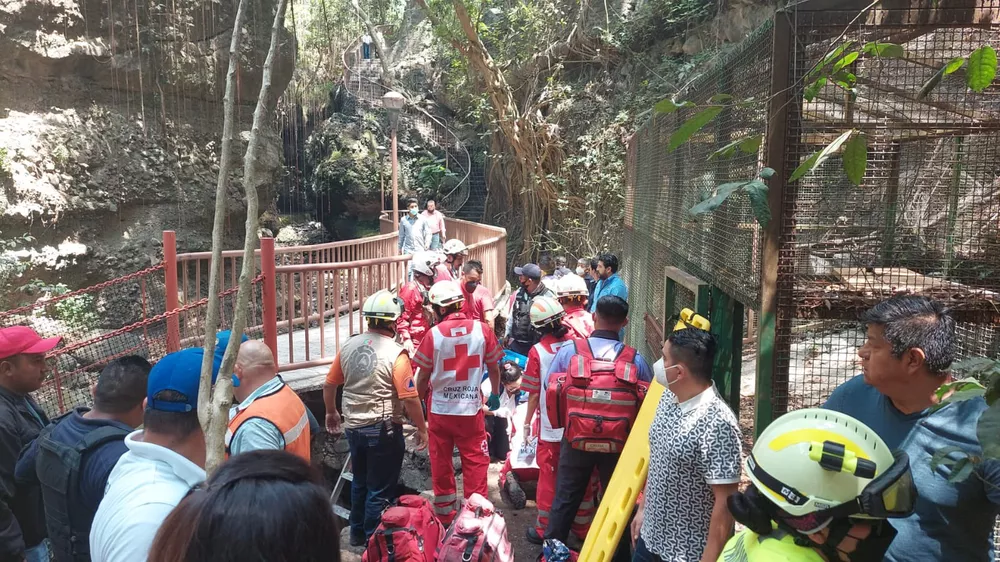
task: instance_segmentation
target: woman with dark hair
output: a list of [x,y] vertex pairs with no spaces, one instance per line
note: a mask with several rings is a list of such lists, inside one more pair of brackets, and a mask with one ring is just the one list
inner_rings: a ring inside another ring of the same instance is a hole
[[300,458],[284,451],[260,450],[237,455],[225,462],[207,482],[189,493],[164,521],[150,549],[149,562],[245,562],[249,560],[268,562],[340,562],[339,533],[326,493],[320,485],[318,474]]

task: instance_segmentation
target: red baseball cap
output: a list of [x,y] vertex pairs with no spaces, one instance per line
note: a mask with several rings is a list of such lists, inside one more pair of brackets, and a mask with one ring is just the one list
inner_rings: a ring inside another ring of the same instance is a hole
[[19,354],[34,354],[45,353],[56,347],[61,341],[62,337],[56,337],[44,339],[32,328],[25,326],[14,326],[0,329],[0,360]]

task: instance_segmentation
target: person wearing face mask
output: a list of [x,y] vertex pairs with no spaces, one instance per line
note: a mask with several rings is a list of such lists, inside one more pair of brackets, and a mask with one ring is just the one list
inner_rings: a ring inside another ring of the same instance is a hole
[[540,341],[541,335],[531,324],[530,315],[530,310],[533,299],[540,296],[556,297],[555,293],[542,282],[542,269],[536,264],[528,263],[521,267],[515,267],[514,272],[518,277],[520,288],[511,296],[509,319],[506,325],[505,344],[506,349],[526,357],[532,346]]
[[691,562],[717,559],[732,533],[733,519],[726,505],[727,498],[738,491],[741,473],[741,433],[736,416],[716,391],[712,379],[712,370],[716,352],[716,340],[710,332],[696,328],[684,328],[671,333],[662,349],[662,364],[654,365],[654,378],[668,388],[659,402],[649,430],[649,471],[644,492],[631,527],[634,547],[633,562]]
[[481,284],[483,269],[481,262],[474,260],[470,260],[462,267],[462,275],[460,279],[462,293],[464,298],[463,311],[467,318],[486,323],[492,331],[494,327],[494,303],[489,290]]
[[410,266],[413,278],[400,289],[399,296],[404,305],[404,311],[396,321],[396,328],[400,342],[411,357],[416,349],[431,326],[431,316],[427,308],[428,302],[427,293],[433,282],[438,256],[429,252],[421,252],[414,255]]
[[854,418],[834,411],[819,409],[803,409],[784,415],[769,425],[757,440],[745,466],[753,484],[746,491],[729,496],[727,503],[732,515],[747,528],[729,541],[718,560],[722,562],[737,560],[749,562],[881,562],[897,532],[886,519],[906,517],[912,513],[917,497],[907,454],[901,451],[893,452],[875,432]]
[[432,240],[431,228],[428,222],[419,215],[418,201],[410,198],[407,202],[407,212],[399,221],[398,249],[401,255],[413,255],[417,253],[426,251],[430,248]]

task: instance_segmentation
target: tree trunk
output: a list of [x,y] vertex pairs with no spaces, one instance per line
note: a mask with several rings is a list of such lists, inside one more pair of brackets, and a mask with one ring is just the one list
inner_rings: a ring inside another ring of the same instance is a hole
[[213,354],[219,322],[219,310],[221,305],[218,295],[220,291],[222,256],[222,242],[225,223],[227,191],[229,180],[229,173],[232,163],[232,143],[234,135],[236,74],[238,65],[239,43],[246,10],[246,0],[240,0],[237,10],[231,40],[224,103],[224,120],[219,168],[216,191],[209,282],[208,298],[203,346],[205,350],[199,387],[198,414],[202,429],[208,434],[211,419],[210,396],[212,381]]
[[361,6],[359,0],[351,0],[351,4],[358,15],[361,19],[371,37],[382,69],[383,77],[383,82],[392,83],[392,76],[391,76],[387,50],[384,38],[381,32],[378,28],[371,20],[367,13]]
[[[207,419],[201,418],[206,437],[206,471],[211,474],[225,459],[224,437],[228,424],[228,414],[232,399],[232,380],[226,373],[232,373],[242,333],[246,326],[246,318],[256,266],[254,251],[257,246],[259,215],[258,186],[270,181],[265,167],[261,163],[261,138],[264,134],[263,127],[269,126],[269,104],[274,61],[280,46],[280,36],[284,26],[284,16],[287,6],[287,0],[280,0],[272,28],[271,42],[262,73],[262,83],[253,119],[253,123],[247,148],[244,158],[244,187],[247,209],[242,266],[232,325],[233,336],[229,340],[219,371],[220,375],[212,392],[211,403],[203,406],[202,398],[207,396],[207,391],[199,397],[199,413],[206,412]],[[206,345],[206,357],[214,349],[215,329],[206,333],[206,344],[211,339],[211,346]],[[213,235],[213,252],[221,246],[221,232]],[[215,264],[216,254],[221,261],[221,249],[217,254],[213,253],[213,271],[218,269]],[[203,370],[202,389],[206,382]],[[217,214],[216,225],[220,222]]]

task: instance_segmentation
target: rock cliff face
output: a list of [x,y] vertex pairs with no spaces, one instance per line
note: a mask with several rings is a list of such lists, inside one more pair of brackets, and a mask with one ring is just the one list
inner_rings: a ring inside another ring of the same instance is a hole
[[[26,233],[35,239],[14,249],[17,256],[30,262],[24,277],[82,286],[159,261],[161,230],[177,230],[179,250],[209,249],[228,53],[236,7],[234,1],[150,0],[141,3],[106,0],[10,0],[0,4],[0,237],[11,239]],[[245,150],[277,1],[249,0],[247,24],[242,31],[237,93],[240,139],[234,149],[240,158]],[[236,247],[242,238],[244,206],[240,183],[242,160],[236,160],[229,197],[229,245]],[[274,73],[272,108],[292,77],[295,44],[285,33]],[[265,162],[277,175],[282,165],[281,140],[273,126],[267,131]],[[275,195],[265,189],[260,195],[263,210]]]

